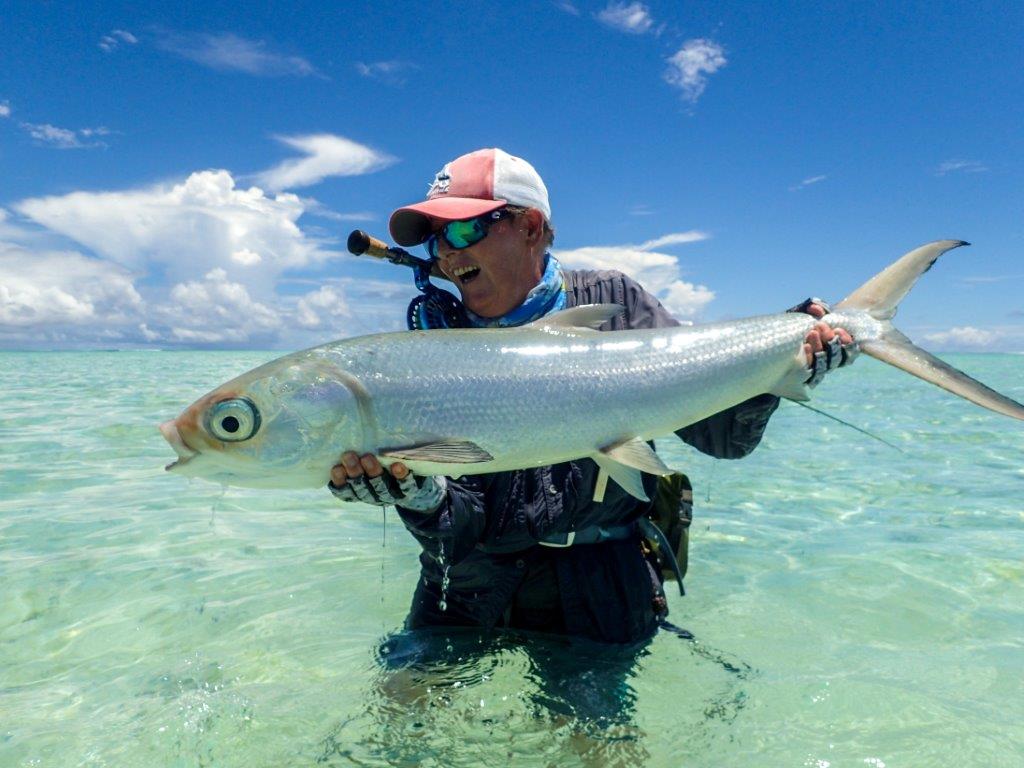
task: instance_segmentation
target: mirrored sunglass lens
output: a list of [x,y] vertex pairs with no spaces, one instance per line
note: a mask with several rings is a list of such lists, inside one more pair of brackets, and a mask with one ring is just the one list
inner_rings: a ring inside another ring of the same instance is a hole
[[444,231],[445,236],[448,242],[455,248],[465,248],[477,242],[483,238],[486,233],[479,220],[475,219],[467,221],[454,221],[447,224]]

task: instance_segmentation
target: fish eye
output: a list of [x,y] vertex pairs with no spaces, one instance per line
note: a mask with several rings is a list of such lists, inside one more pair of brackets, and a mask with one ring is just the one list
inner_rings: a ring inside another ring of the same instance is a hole
[[246,398],[235,398],[217,403],[209,411],[206,420],[206,428],[209,433],[219,440],[227,442],[239,442],[247,440],[254,436],[260,427],[260,415],[254,403]]

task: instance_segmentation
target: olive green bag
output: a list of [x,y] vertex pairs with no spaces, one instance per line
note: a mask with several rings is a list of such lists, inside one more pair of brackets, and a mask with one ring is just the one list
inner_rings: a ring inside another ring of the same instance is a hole
[[[692,486],[687,476],[681,473],[673,473],[659,478],[652,509],[648,516],[663,533],[672,550],[679,567],[679,573],[683,576],[687,573],[689,530],[692,521],[693,501]],[[664,579],[675,580],[676,576],[669,559],[661,552],[657,542],[649,542]]]

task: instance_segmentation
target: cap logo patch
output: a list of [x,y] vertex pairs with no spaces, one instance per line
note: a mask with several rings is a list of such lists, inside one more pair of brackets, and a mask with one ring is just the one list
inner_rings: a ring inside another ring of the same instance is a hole
[[448,194],[451,180],[449,170],[450,164],[446,164],[436,175],[428,191],[428,198]]

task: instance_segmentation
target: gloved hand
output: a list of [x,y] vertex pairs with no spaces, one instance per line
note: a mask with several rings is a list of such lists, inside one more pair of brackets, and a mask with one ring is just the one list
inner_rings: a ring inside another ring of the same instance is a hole
[[436,509],[443,501],[446,490],[446,482],[444,476],[428,477],[413,475],[403,463],[395,462],[386,471],[372,453],[360,457],[353,452],[347,452],[342,455],[340,462],[332,468],[328,487],[335,496],[345,502],[361,502],[378,506],[398,505],[415,511],[430,512]]
[[[859,353],[859,346],[848,332],[841,328],[833,328],[826,323],[817,323],[805,337],[804,350],[807,360],[809,376],[805,383],[812,388],[817,386],[828,372],[840,367],[851,364]],[[819,319],[831,312],[829,305],[820,299],[812,297],[786,311],[802,312]]]

